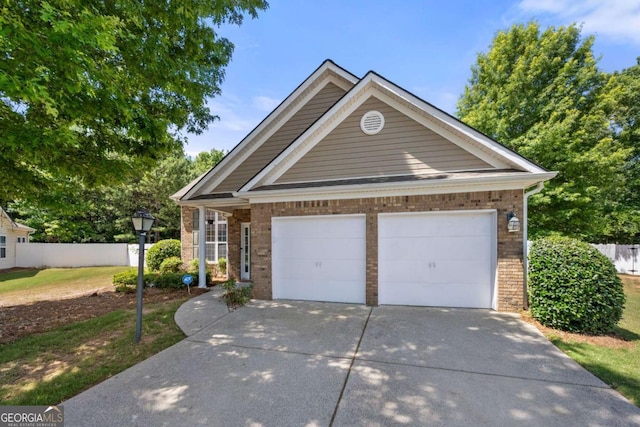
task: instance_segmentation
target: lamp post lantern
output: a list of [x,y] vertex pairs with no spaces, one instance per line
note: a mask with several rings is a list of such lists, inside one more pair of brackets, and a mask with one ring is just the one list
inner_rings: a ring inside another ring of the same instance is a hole
[[136,343],[139,343],[141,337],[142,319],[142,302],[144,282],[144,249],[146,236],[152,227],[155,219],[146,209],[140,209],[132,215],[132,222],[135,230],[139,235],[139,254],[138,267],[137,290],[137,305],[136,328],[135,337]]

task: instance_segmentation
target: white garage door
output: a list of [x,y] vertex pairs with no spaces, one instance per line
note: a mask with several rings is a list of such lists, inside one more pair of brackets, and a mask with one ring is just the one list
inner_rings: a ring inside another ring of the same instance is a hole
[[496,212],[484,211],[460,211],[389,214],[380,214],[378,218],[378,278],[379,304],[388,304],[481,308],[495,308],[494,297],[496,254]]
[[289,299],[357,303],[365,303],[365,272],[366,266],[365,215],[331,216],[278,217],[272,219],[272,282],[274,299]]

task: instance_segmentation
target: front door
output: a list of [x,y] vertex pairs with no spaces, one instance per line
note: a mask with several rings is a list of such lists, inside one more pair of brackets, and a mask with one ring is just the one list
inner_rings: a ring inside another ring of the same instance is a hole
[[250,280],[250,223],[241,223],[241,242],[240,246],[241,252],[241,271],[240,276],[241,280]]

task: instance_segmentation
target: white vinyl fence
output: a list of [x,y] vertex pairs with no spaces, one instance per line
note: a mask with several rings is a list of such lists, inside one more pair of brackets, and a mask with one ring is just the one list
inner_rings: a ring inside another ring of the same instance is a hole
[[640,250],[638,245],[601,244],[594,244],[593,246],[610,259],[614,264],[618,272],[619,273],[636,275],[640,273],[640,263],[639,254]]
[[[71,244],[55,243],[25,243],[16,245],[16,266],[25,268],[64,267],[114,266],[138,266],[138,245],[122,243]],[[153,244],[145,244],[145,259],[146,252]]]

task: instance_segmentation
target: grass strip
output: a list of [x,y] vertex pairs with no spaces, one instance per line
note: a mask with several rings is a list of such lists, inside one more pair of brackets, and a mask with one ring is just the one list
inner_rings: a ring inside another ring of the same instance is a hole
[[174,322],[174,313],[187,298],[147,305],[143,317],[143,335],[140,344],[136,344],[134,339],[135,321],[135,310],[118,310],[102,316],[57,328],[48,332],[34,335],[0,346],[0,400],[3,405],[50,405],[57,404],[79,393],[140,362],[183,339],[184,335]]
[[576,341],[556,336],[552,333],[548,334],[548,338],[560,349],[585,368],[623,395],[637,406],[640,406],[640,277],[635,276],[622,276],[627,299],[622,319],[614,331],[615,335],[621,337],[630,344],[625,348],[621,348]]

